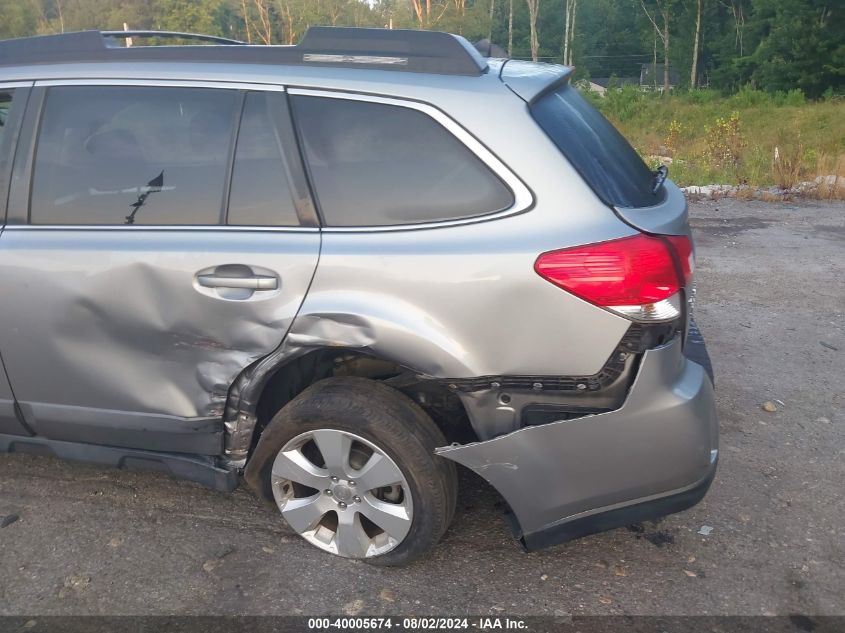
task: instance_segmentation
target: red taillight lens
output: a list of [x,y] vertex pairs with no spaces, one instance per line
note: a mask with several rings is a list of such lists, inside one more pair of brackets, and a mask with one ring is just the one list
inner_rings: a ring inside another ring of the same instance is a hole
[[[631,237],[544,253],[536,260],[535,271],[546,279],[564,289],[590,302],[603,307],[638,306],[658,303],[671,297],[683,288],[687,277],[691,272],[691,243],[687,237],[662,238],[641,234]],[[679,278],[678,270],[671,247],[678,251],[678,263],[683,273],[683,279]]]
[[683,275],[683,280],[682,287],[686,287],[691,282],[694,269],[694,258],[692,241],[687,236],[665,236],[664,238],[672,245]]

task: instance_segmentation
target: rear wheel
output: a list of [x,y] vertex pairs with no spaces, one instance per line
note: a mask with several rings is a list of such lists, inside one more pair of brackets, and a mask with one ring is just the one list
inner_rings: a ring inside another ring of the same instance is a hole
[[247,479],[257,479],[266,497],[273,499],[291,528],[316,547],[340,556],[363,559],[374,564],[393,565],[408,563],[433,546],[446,530],[454,512],[456,493],[455,464],[434,455],[434,448],[445,445],[446,439],[428,416],[412,400],[383,384],[362,378],[344,377],[326,379],[311,386],[277,413],[262,435],[247,471]]

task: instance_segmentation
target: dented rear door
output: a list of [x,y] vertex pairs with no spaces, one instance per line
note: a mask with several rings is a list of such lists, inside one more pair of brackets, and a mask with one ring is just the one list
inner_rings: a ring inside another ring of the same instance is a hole
[[0,348],[23,418],[36,433],[52,439],[211,455],[221,453],[223,412],[230,384],[245,367],[277,348],[301,305],[317,263],[321,239],[299,165],[284,158],[294,150],[285,95],[281,88],[253,92],[241,86],[171,82],[76,81],[35,85],[23,127],[24,150],[17,154],[10,197],[8,225],[0,240]]

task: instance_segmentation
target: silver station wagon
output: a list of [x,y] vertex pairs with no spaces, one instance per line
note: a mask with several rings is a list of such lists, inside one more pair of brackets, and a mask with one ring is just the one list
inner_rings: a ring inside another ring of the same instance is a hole
[[[485,58],[463,38],[446,33],[313,27],[298,46],[254,46],[210,36],[147,32],[85,32],[0,41],[0,451],[37,453],[125,468],[158,470],[221,490],[233,490],[242,478],[308,542],[331,553],[389,566],[409,562],[436,545],[452,521],[457,497],[457,464],[473,470],[502,494],[516,538],[530,550],[685,509],[702,499],[716,471],[718,433],[710,361],[692,318],[694,255],[684,197],[662,169],[652,172],[617,131],[570,86],[571,67]],[[154,45],[125,47],[126,37],[156,37]]]

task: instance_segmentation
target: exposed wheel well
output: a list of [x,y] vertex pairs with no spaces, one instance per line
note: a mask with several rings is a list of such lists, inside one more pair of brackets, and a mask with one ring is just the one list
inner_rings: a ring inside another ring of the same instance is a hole
[[396,389],[411,398],[430,415],[449,442],[470,442],[478,439],[473,432],[465,409],[459,397],[439,381],[423,377],[395,363],[354,350],[343,348],[329,348],[316,350],[282,365],[273,372],[261,391],[256,410],[257,422],[252,439],[253,449],[265,427],[279,410],[309,386],[322,379],[335,376],[357,376],[381,382]]

